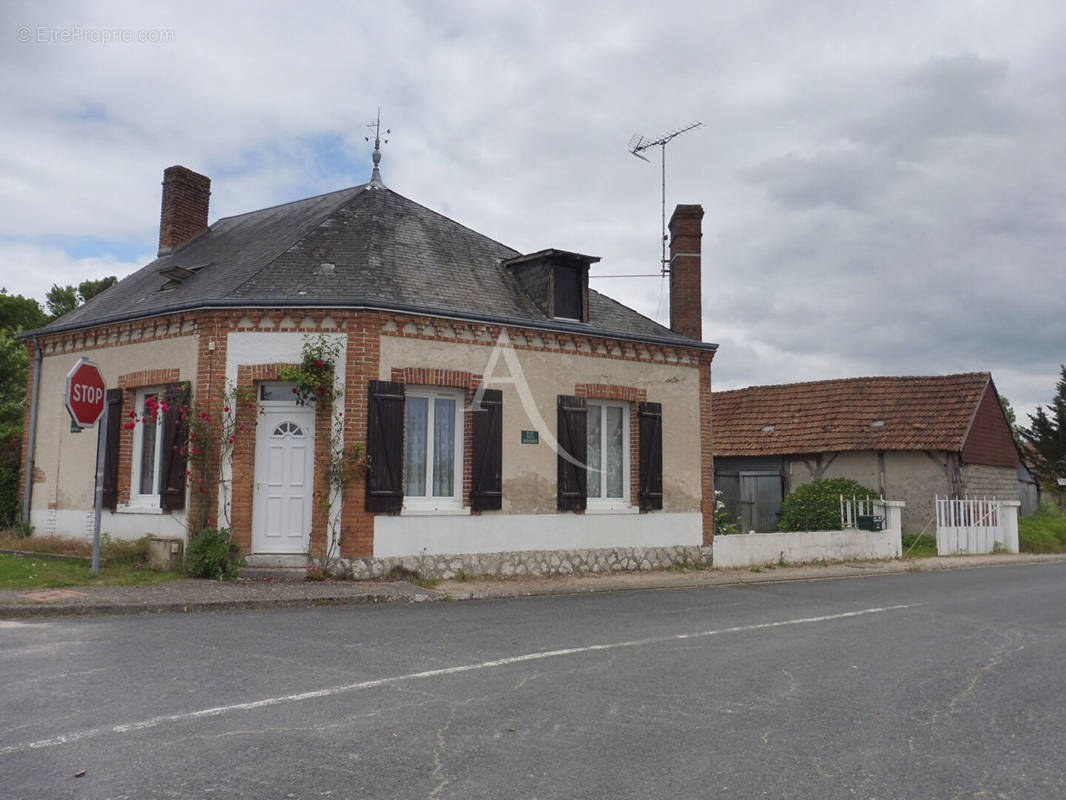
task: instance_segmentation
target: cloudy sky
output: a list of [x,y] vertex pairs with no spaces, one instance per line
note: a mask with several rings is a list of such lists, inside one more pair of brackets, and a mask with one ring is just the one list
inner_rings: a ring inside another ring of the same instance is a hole
[[[646,164],[626,152],[633,133],[655,138],[696,121],[703,123],[666,146],[667,202],[704,205],[704,336],[720,345],[714,373],[715,388],[852,376],[989,370],[1020,416],[1049,401],[1066,351],[1066,8],[1060,0],[1003,2],[599,2],[410,2],[198,3],[8,3],[0,11],[0,286],[40,299],[52,284],[130,272],[155,257],[162,169],[178,162],[212,177],[212,219],[365,182],[371,169],[367,126],[379,107],[389,134],[381,169],[388,187],[523,252],[555,247],[601,256],[593,274],[655,273],[660,259],[660,167],[657,147]],[[665,322],[662,280],[597,278],[595,287]]]

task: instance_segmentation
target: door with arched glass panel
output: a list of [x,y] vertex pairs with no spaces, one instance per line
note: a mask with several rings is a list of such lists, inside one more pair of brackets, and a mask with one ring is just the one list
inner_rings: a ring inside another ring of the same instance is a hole
[[253,552],[258,553],[304,553],[308,548],[312,517],[314,433],[314,409],[289,403],[264,403],[256,434],[255,493],[253,503]]

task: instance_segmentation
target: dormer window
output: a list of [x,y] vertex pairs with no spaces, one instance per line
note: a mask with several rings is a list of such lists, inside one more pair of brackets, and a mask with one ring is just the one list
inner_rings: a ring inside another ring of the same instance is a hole
[[569,321],[588,322],[588,273],[590,264],[597,262],[600,258],[561,250],[550,249],[510,259],[503,263],[510,270],[527,296],[532,300],[546,317]]
[[553,270],[554,294],[554,317],[579,321],[584,320],[583,307],[583,290],[582,271],[577,267],[565,265],[556,265]]

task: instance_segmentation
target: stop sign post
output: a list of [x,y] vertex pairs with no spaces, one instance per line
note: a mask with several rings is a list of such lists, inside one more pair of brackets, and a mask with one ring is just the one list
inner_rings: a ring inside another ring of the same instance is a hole
[[72,420],[71,430],[78,433],[82,428],[93,427],[103,416],[103,422],[98,428],[94,508],[93,546],[92,569],[94,575],[99,573],[100,531],[101,521],[107,420],[106,411],[106,384],[98,365],[82,357],[67,374],[65,404]]

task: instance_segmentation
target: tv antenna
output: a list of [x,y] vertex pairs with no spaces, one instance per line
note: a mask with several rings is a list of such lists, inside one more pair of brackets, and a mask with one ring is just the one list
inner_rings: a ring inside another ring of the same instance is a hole
[[631,138],[628,147],[630,154],[650,163],[649,159],[643,155],[644,151],[656,146],[661,147],[662,199],[662,245],[661,267],[662,275],[665,277],[669,271],[668,261],[666,255],[667,234],[666,230],[665,197],[665,154],[666,144],[679,135],[702,125],[698,120],[685,126],[672,131],[654,140],[635,133]]
[[[380,108],[378,108],[376,120],[374,122],[368,123],[366,127],[373,130],[375,134],[374,139],[374,149],[372,157],[374,166],[371,181],[371,185],[383,186],[381,179],[379,168],[379,164],[381,159],[381,153],[380,149],[382,143],[380,131]],[[385,134],[390,135],[392,130],[386,129]],[[365,141],[369,142],[371,137],[365,136]],[[384,143],[388,143],[388,139],[384,139]]]

